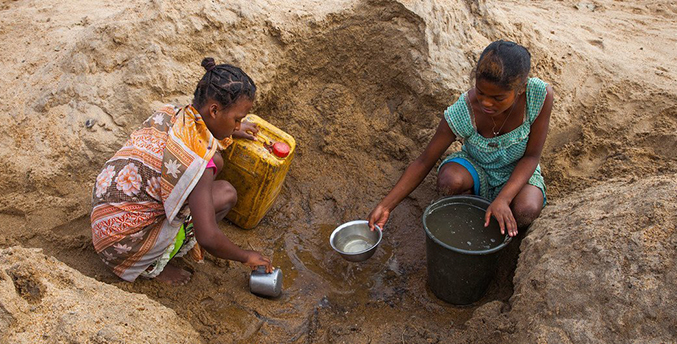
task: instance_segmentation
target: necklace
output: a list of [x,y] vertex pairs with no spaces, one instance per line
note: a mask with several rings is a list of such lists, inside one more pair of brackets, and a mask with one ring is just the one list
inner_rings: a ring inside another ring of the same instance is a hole
[[504,121],[498,131],[495,131],[496,124],[493,118],[494,117],[489,116],[492,121],[492,132],[495,138],[498,135],[504,126],[507,122],[508,118],[510,117],[515,106],[517,102],[517,99],[513,104],[510,111],[508,115],[504,120]]

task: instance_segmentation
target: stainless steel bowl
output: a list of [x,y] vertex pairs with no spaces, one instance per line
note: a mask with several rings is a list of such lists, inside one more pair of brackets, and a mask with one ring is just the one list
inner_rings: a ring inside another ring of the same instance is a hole
[[364,261],[372,256],[376,250],[382,239],[382,231],[380,227],[376,226],[376,230],[371,231],[366,220],[358,220],[345,223],[336,228],[332,233],[330,237],[330,244],[334,250],[340,254],[345,259],[349,261],[356,262]]

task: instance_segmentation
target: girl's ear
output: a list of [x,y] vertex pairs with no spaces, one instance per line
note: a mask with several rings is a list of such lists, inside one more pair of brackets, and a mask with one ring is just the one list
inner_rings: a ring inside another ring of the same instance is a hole
[[213,102],[209,105],[208,109],[209,111],[209,115],[211,118],[215,118],[217,117],[218,107],[216,103],[214,102]]
[[526,85],[523,85],[518,91],[518,96],[519,96],[526,92]]

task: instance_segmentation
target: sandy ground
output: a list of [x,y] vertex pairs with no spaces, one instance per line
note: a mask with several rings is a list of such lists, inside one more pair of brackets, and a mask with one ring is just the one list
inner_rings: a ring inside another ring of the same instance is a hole
[[[419,221],[423,210],[436,197],[434,172],[396,209],[378,253],[365,264],[349,264],[333,253],[326,240],[332,229],[342,222],[365,217],[429,140],[443,110],[470,86],[469,73],[482,48],[495,39],[506,38],[525,44],[532,51],[533,74],[552,84],[558,94],[542,162],[550,200],[557,202],[608,179],[671,175],[677,172],[677,97],[676,6],[670,1],[621,2],[617,1],[334,1],[254,2],[132,1],[128,2],[21,0],[0,3],[0,60],[5,68],[0,93],[0,157],[0,218],[7,229],[0,234],[0,246],[37,247],[90,277],[135,293],[142,293],[168,307],[190,323],[205,342],[441,342],[459,337],[477,307],[497,301],[508,309],[519,241],[507,251],[497,278],[484,299],[471,307],[454,307],[437,300],[426,287],[424,235]],[[189,285],[173,289],[148,280],[125,284],[107,271],[92,249],[89,223],[91,188],[103,162],[119,148],[129,133],[161,102],[187,103],[202,72],[199,62],[206,55],[242,66],[261,88],[253,111],[296,137],[299,149],[279,200],[258,228],[247,232],[223,222],[224,233],[243,246],[250,245],[271,256],[285,274],[284,295],[278,300],[261,299],[248,293],[245,267],[210,257],[205,264],[182,263],[195,273]]]

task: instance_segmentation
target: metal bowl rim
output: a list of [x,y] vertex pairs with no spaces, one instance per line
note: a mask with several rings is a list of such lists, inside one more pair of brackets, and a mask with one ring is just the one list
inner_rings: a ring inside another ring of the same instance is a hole
[[380,243],[382,239],[382,233],[381,228],[375,227],[378,232],[378,239],[376,243],[371,247],[365,250],[357,252],[351,253],[345,252],[341,250],[334,246],[333,240],[336,234],[341,230],[346,227],[357,224],[368,224],[368,221],[364,220],[353,220],[355,221],[350,221],[342,224],[335,229],[332,233],[329,240],[332,248],[337,252],[343,255],[352,256],[359,255],[370,251],[376,248]]

